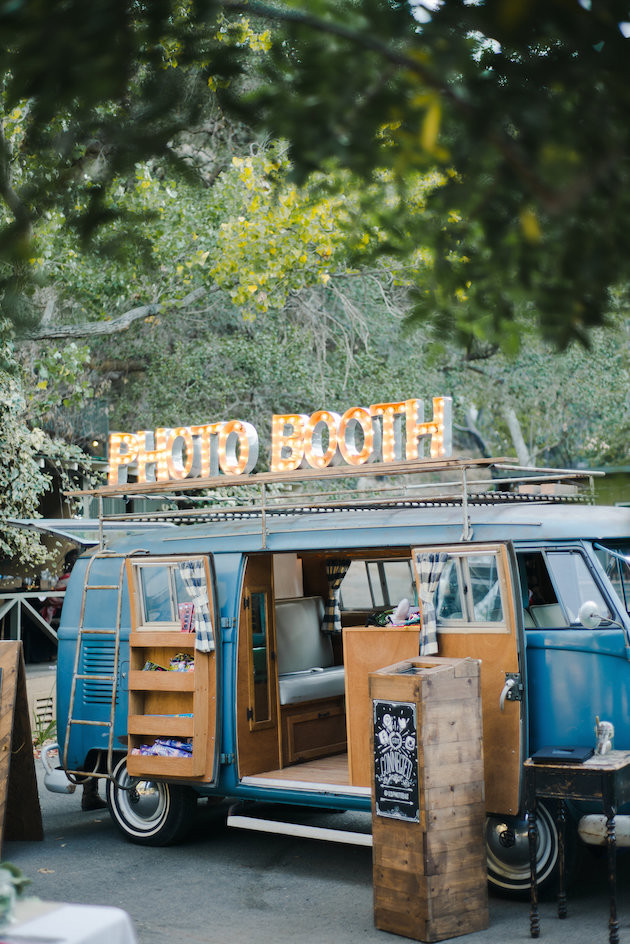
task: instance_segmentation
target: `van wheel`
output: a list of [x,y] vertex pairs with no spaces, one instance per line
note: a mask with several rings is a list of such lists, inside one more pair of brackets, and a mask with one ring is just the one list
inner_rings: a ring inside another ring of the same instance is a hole
[[[528,898],[530,890],[530,875],[528,825],[526,818],[491,815],[486,818],[485,834],[488,869],[488,880],[491,888],[506,896],[517,898]],[[555,886],[557,875],[559,844],[553,809],[539,801],[536,818],[538,834],[537,865],[537,881],[540,894]],[[565,875],[569,878],[576,859],[576,832],[571,820],[567,819],[565,830]]]
[[113,774],[114,780],[107,780],[106,795],[109,812],[116,826],[128,840],[137,844],[152,846],[163,846],[176,843],[184,838],[192,826],[196,803],[196,794],[190,787],[130,777],[126,767],[126,757],[117,764]]

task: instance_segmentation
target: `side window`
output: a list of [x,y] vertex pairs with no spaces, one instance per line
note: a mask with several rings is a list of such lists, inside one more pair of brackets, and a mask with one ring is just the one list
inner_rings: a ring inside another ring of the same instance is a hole
[[140,623],[174,622],[176,618],[168,565],[154,565],[138,566],[141,614]]
[[149,627],[171,629],[175,623],[179,628],[185,621],[189,629],[201,628],[212,635],[212,591],[208,586],[206,570],[203,558],[191,558],[184,560],[146,560],[130,562],[135,601],[135,623],[137,628]]
[[504,608],[504,596],[507,591],[503,560],[496,549],[472,548],[442,551],[436,548],[415,548],[413,554],[418,593],[424,609],[433,606],[438,632],[508,632]]
[[625,608],[626,612],[630,613],[630,548],[627,544],[615,546],[609,549],[599,544],[595,544],[594,548],[611,583],[620,600]]
[[597,612],[609,619],[612,615],[581,553],[577,551],[573,552],[563,552],[549,551],[546,556],[551,575],[568,618],[570,624],[579,624],[578,614],[580,607],[584,602],[591,601],[597,604]]
[[587,601],[592,601],[602,616],[611,617],[610,611],[581,552],[577,550],[551,550],[518,554],[523,592],[523,602],[526,627],[546,629],[561,628],[580,625],[578,613],[581,605]]
[[353,560],[341,584],[340,593],[341,610],[354,610],[365,611],[383,609],[397,605],[404,598],[408,599],[413,606],[416,602],[416,589],[410,559],[397,560]]

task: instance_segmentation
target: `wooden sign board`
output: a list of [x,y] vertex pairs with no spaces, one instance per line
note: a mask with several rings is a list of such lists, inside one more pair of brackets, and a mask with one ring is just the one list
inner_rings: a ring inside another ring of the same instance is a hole
[[43,840],[43,830],[33,753],[32,735],[27,703],[26,676],[21,641],[1,641],[0,646],[0,857],[3,841]]

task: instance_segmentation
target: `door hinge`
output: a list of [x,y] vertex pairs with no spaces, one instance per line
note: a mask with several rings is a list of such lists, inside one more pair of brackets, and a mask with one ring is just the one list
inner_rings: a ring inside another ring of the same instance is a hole
[[221,753],[219,756],[219,763],[222,765],[230,765],[234,763],[235,757],[234,753]]
[[253,720],[254,717],[253,708],[248,706],[246,714],[246,718],[248,721]]
[[249,609],[250,605],[250,599],[249,595],[248,595],[244,597],[243,606],[245,610]]

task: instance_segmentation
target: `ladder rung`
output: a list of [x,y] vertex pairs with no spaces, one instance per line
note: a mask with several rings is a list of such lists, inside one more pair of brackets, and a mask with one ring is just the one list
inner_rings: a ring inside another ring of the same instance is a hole
[[106,681],[113,682],[116,680],[116,676],[110,675],[83,674],[78,674],[74,677],[78,680],[99,681]]
[[90,720],[78,719],[68,719],[68,724],[80,725],[99,726],[105,726],[110,727],[112,726],[111,722]]
[[105,634],[116,635],[118,630],[112,629],[95,629],[79,628],[79,634]]
[[84,591],[93,590],[118,590],[120,585],[116,584],[117,585],[88,585],[84,586]]

